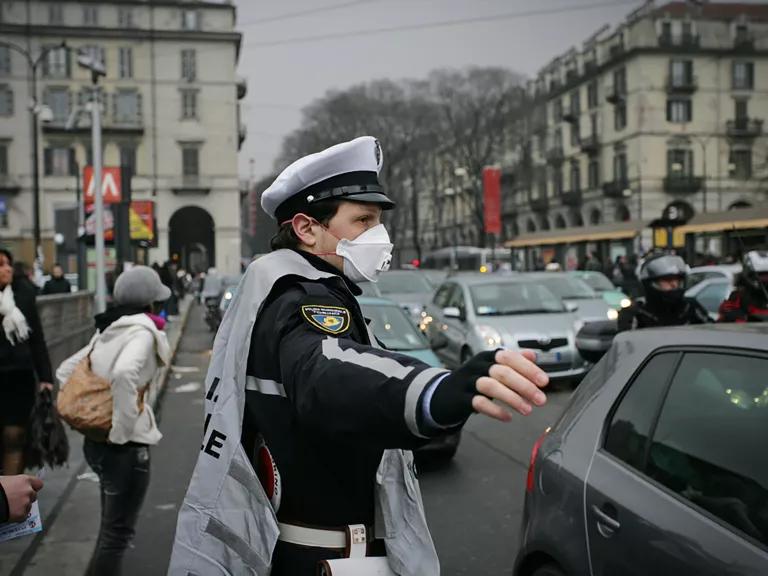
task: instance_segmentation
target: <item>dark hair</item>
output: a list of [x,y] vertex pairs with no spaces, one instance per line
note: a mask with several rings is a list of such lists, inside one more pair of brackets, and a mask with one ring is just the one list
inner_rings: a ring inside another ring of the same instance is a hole
[[[277,233],[273,236],[270,242],[270,247],[272,251],[283,249],[298,249],[301,243],[293,230],[292,222],[280,223]],[[314,218],[323,225],[327,225],[331,219],[335,216],[342,201],[337,199],[333,199],[320,202],[308,210],[303,213]]]
[[0,247],[0,254],[4,255],[7,259],[9,263],[9,265],[13,266],[14,262],[13,256],[11,252],[9,250]]

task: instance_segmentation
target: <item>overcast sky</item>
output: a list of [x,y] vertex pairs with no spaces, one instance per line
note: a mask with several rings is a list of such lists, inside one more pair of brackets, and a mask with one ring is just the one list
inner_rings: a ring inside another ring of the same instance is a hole
[[[241,176],[260,178],[270,173],[284,136],[300,125],[300,109],[330,89],[346,87],[377,78],[418,78],[439,67],[502,66],[530,76],[555,56],[580,43],[604,24],[614,24],[643,2],[637,0],[254,0],[236,0],[238,11],[238,28],[244,35],[238,73],[248,79],[248,92],[243,111],[249,135],[240,153]],[[470,19],[481,20],[457,25],[410,30],[406,29],[421,24]],[[392,32],[372,33],[368,31],[384,28],[402,28]],[[317,36],[326,36],[321,40],[308,40]]]

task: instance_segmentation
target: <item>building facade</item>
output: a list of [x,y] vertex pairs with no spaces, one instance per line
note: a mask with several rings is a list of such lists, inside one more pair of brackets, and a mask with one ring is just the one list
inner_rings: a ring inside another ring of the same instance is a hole
[[152,247],[135,255],[140,260],[161,262],[174,256],[189,270],[215,266],[230,273],[240,270],[240,202],[236,155],[246,133],[240,119],[240,100],[245,94],[245,83],[235,76],[242,35],[235,30],[236,12],[232,2],[162,0],[78,1],[4,1],[0,3],[0,209],[0,241],[29,263],[34,257],[33,175],[30,64],[16,47],[40,63],[36,66],[40,188],[39,219],[46,268],[56,258],[66,257],[64,265],[72,269],[72,243],[76,234],[76,198],[83,167],[91,163],[90,115],[86,110],[92,95],[91,74],[78,66],[78,55],[86,52],[104,61],[107,75],[98,81],[102,115],[103,166],[122,166],[132,172],[132,200],[154,201],[156,237]]
[[[546,233],[575,238],[582,232],[602,226],[615,249],[604,251],[604,258],[651,247],[650,231],[643,231],[648,222],[666,215],[688,220],[698,214],[762,205],[768,198],[768,138],[763,120],[768,116],[768,5],[672,2],[660,6],[650,1],[614,28],[604,27],[577,48],[554,59],[529,83],[528,90],[533,110],[525,127],[527,135],[517,154],[518,162],[507,170],[504,204],[505,233],[515,248],[546,246]],[[713,247],[698,246],[704,252]]]

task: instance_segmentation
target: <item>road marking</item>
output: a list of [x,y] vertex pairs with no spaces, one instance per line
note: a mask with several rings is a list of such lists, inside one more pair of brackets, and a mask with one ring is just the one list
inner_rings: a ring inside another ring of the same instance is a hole
[[199,391],[201,388],[201,384],[198,382],[191,382],[184,384],[180,385],[173,389],[173,392],[178,393],[190,393]]
[[200,371],[199,367],[189,366],[177,366],[173,365],[170,370],[176,374],[181,374],[196,373]]

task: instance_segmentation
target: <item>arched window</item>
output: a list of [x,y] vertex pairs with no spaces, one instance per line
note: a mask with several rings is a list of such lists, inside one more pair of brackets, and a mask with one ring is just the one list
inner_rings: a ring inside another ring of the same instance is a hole
[[589,220],[591,225],[597,225],[602,223],[602,212],[596,208],[591,210]]
[[567,227],[567,225],[565,219],[562,214],[558,214],[556,217],[555,222],[555,228],[558,229],[563,229]]
[[536,232],[537,228],[536,224],[532,218],[529,218],[526,224],[526,228],[527,232],[531,233]]
[[616,207],[615,218],[616,222],[628,222],[631,218],[630,212],[626,205],[620,204]]

